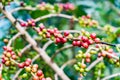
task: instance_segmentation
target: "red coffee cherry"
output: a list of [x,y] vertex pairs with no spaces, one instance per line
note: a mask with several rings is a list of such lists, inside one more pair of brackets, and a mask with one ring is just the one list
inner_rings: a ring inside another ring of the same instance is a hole
[[96,35],[97,34],[94,33],[90,34],[90,37],[93,39],[97,38],[96,37]]
[[90,63],[91,59],[90,61],[90,58],[86,58],[86,62],[89,63]]
[[81,39],[83,42],[87,42],[88,40],[89,39],[85,36],[82,36]]
[[65,31],[64,34],[64,36],[68,36],[69,34],[69,32]]
[[37,76],[42,76],[43,73],[42,70],[38,70],[37,72]]
[[31,64],[32,60],[29,58],[28,58],[25,60]]
[[24,63],[19,63],[18,66],[20,68],[24,68],[25,63],[24,65]]
[[87,49],[89,47],[88,43],[84,42],[86,43],[82,43],[82,46]]
[[28,67],[31,63],[27,61],[25,61],[24,65],[25,63],[25,67],[26,65]]
[[67,42],[67,39],[66,38],[62,38],[61,41],[63,43]]
[[73,41],[72,44],[73,46],[77,46],[77,41]]
[[94,40],[97,44],[98,42],[99,44],[100,40],[99,38],[95,38]]
[[60,38],[56,38],[55,41],[56,44],[61,42]]
[[34,76],[33,79],[34,80],[39,80],[39,77],[38,76]]

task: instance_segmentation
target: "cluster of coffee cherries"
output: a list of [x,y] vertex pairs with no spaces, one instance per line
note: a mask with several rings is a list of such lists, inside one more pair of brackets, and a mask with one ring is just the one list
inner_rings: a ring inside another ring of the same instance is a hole
[[55,41],[56,44],[60,43],[64,43],[67,42],[67,38],[66,38],[69,34],[69,32],[64,32],[64,35],[61,34],[60,31],[59,32],[57,28],[51,29],[45,29],[45,26],[42,24],[41,23],[39,29],[37,29],[38,34],[44,38],[49,38],[54,41]]
[[89,34],[91,33],[84,31],[86,30],[81,30],[81,33],[82,35],[75,38],[74,38],[72,34],[71,34],[67,31],[63,32],[63,35],[57,28],[51,29],[46,29],[44,25],[41,23],[39,28],[36,28],[36,30],[38,33],[38,34],[44,38],[49,38],[54,41],[55,41],[56,44],[60,43],[64,44],[65,43],[69,40],[72,40],[72,45],[75,46],[82,47],[87,49],[89,46],[90,45],[94,43],[99,43],[100,41],[100,39],[96,37],[96,34],[95,33]]
[[66,11],[70,10],[74,10],[75,8],[75,6],[71,3],[64,3],[66,4],[61,3],[59,4],[58,4],[61,9]]
[[12,49],[13,48],[9,47],[4,46],[3,48],[4,50],[2,58],[2,63],[6,65],[6,66],[15,65],[13,61],[11,61],[11,59],[14,60],[16,60],[18,57]]
[[[32,64],[34,65],[30,65],[26,67],[25,66],[25,71],[32,74],[33,76],[33,80],[53,80],[50,78],[45,78],[43,73],[41,69],[40,71],[38,68],[38,64]],[[24,75],[24,74],[23,73],[23,75]]]
[[78,63],[74,65],[75,70],[76,70],[81,73],[79,74],[82,76],[86,76],[86,72],[90,71],[86,68],[86,64],[80,62],[76,62]]
[[38,8],[41,10],[47,10],[51,11],[55,10],[56,5],[60,10],[60,11],[65,10],[66,11],[70,10],[74,10],[75,8],[75,6],[71,3],[64,3],[66,4],[61,3],[53,5],[43,2],[42,3],[37,5],[37,9]]
[[96,37],[96,34],[95,33],[91,33],[90,35],[90,33],[83,30],[81,31],[82,35],[83,36],[78,36],[80,37],[76,38],[80,40],[73,40],[72,45],[73,43],[73,47],[74,46],[82,47],[87,49],[89,46],[90,45],[95,43],[99,43],[100,41],[100,39]]
[[20,25],[23,27],[27,27],[30,26],[34,27],[36,25],[34,20],[32,19],[28,19],[26,23],[25,21],[20,21]]
[[48,11],[54,10],[54,6],[48,3],[43,2],[37,5],[37,7],[38,9],[43,10],[50,10]]
[[[116,56],[117,56],[115,52],[114,53],[113,49],[106,45],[104,45],[100,44],[96,44],[96,48],[99,48],[98,56],[99,57],[107,57],[109,59],[113,57],[111,56],[112,55]],[[106,54],[105,51],[106,52],[110,54],[112,54],[110,55]],[[104,49],[105,52],[102,52]],[[101,46],[99,47],[98,45],[99,45]]]
[[27,58],[25,62],[19,63],[18,66],[20,68],[24,68],[31,65],[32,60],[29,58]]
[[98,26],[98,22],[96,20],[92,20],[90,16],[88,14],[87,16],[83,16],[79,18],[79,24],[83,27],[97,27]]
[[[95,66],[94,75],[95,80],[99,75],[100,78],[104,77],[104,74],[103,74],[106,67],[104,63],[105,62],[101,62],[99,63]],[[99,73],[99,71],[100,71],[100,72]]]

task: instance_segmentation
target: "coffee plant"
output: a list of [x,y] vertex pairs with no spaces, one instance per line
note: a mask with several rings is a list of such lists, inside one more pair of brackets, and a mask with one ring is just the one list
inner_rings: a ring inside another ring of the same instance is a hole
[[[92,16],[88,15],[76,16],[74,12],[77,8],[78,7],[73,4],[68,2],[66,3],[57,3],[53,4],[42,2],[38,4],[34,5],[30,5],[24,2],[20,2],[11,0],[5,1],[7,0],[2,0],[0,4],[1,15],[2,15],[1,19],[7,19],[11,25],[10,29],[8,30],[9,34],[6,35],[3,40],[4,44],[3,49],[0,56],[1,61],[0,66],[0,80],[112,80],[110,79],[116,80],[120,80],[120,73],[117,73],[111,74],[111,68],[114,69],[118,68],[119,70],[120,64],[120,59],[119,55],[120,49],[120,44],[116,42],[114,44],[114,40],[119,37],[120,33],[120,32],[119,28],[112,26],[107,24],[103,26],[100,25],[99,21],[95,20]],[[63,22],[60,26],[61,18],[64,18],[69,20],[68,28],[64,28],[64,31],[62,28],[65,22]],[[51,19],[54,18],[52,19],[58,24],[54,26],[52,25],[48,25],[47,23],[52,24]],[[74,76],[78,76],[75,78],[71,78],[71,76],[66,72],[75,73]],[[15,4],[17,5],[16,7],[9,10],[8,8]],[[66,71],[65,70],[69,64],[71,68]],[[75,29],[75,24],[79,25],[78,29]],[[66,52],[63,51],[67,49],[69,49],[72,51]],[[49,22],[45,22],[44,20],[50,18]],[[112,35],[113,39],[108,38]],[[107,69],[109,73],[109,74],[106,75]],[[102,34],[106,34],[106,36],[101,36],[99,35],[104,35]],[[61,60],[64,58],[66,60]],[[93,29],[93,31],[89,30]],[[99,34],[96,32],[100,32]],[[18,14],[20,15],[15,15]],[[22,15],[25,14],[24,16]]]

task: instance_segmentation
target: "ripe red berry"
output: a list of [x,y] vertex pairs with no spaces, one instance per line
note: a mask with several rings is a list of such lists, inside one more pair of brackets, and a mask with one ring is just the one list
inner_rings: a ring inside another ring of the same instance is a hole
[[88,40],[89,39],[85,36],[82,36],[81,39],[82,41],[87,42]]
[[93,40],[89,39],[87,43],[90,45],[94,43]]
[[67,42],[67,39],[66,38],[62,38],[61,42],[63,43]]
[[43,24],[40,24],[40,31],[42,31],[45,27]]
[[4,65],[6,61],[3,59],[2,58],[2,62]]
[[12,59],[16,60],[17,56],[16,55],[12,55]]
[[51,34],[50,36],[50,33],[47,32],[46,35],[47,38],[50,38]]
[[37,76],[42,76],[43,73],[42,70],[38,70],[37,72]]
[[7,50],[7,46],[3,46],[3,49],[6,50]]
[[19,63],[18,66],[20,68],[24,68],[25,63],[24,65],[24,63]]
[[97,34],[94,33],[90,34],[90,37],[93,39],[97,38],[96,37],[96,35]]
[[28,58],[25,60],[31,64],[32,60],[29,58]]
[[69,34],[69,32],[65,31],[64,34],[64,36],[68,36]]
[[86,62],[89,63],[91,61],[90,58],[86,58]]
[[56,38],[55,41],[56,44],[61,42],[60,38]]
[[40,79],[43,80],[47,80],[44,78]]
[[73,41],[72,44],[73,46],[77,46],[77,41]]
[[39,80],[39,77],[38,76],[34,76],[33,79],[34,80]]
[[31,63],[27,61],[25,61],[25,66],[29,66]]
[[92,56],[90,54],[86,54],[86,58],[90,58]]
[[98,42],[99,44],[100,40],[99,38],[95,38],[94,40],[97,44]]
[[89,47],[88,43],[84,42],[86,43],[82,43],[82,46],[87,49]]
[[80,47],[81,46],[81,42],[80,41],[76,41],[76,45]]

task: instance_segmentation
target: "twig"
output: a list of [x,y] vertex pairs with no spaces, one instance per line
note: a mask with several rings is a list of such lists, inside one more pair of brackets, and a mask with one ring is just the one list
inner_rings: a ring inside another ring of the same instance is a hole
[[119,57],[116,56],[105,51],[101,51],[104,53],[118,60],[119,60]]
[[93,62],[87,67],[87,70],[91,70],[96,64],[103,60],[103,57],[101,57],[97,59]]
[[7,45],[7,47],[10,47],[12,43],[12,41],[13,41],[21,35],[21,33],[18,33],[12,37],[9,41]]
[[49,45],[53,43],[53,41],[49,40],[45,45],[44,43],[43,50],[46,50]]
[[98,75],[97,80],[101,80],[100,79],[101,70],[98,70]]
[[109,80],[114,77],[120,76],[120,73],[115,73],[117,74],[113,74],[106,77],[100,80]]
[[12,79],[12,80],[16,80],[16,79],[20,73],[23,69],[19,69],[16,73]]
[[65,46],[57,50],[56,51],[52,56],[51,59],[52,62],[53,60],[57,54],[61,51],[66,49],[74,47],[72,45],[68,45],[66,46]]
[[[67,65],[74,64],[76,61],[76,59],[72,59],[64,63],[61,67],[62,71]],[[56,80],[58,80],[58,75],[56,74],[54,75],[55,79]]]
[[9,12],[11,13],[21,10],[32,10],[33,11],[37,9],[29,6],[26,7],[19,7],[12,10]]
[[61,17],[69,19],[74,19],[74,21],[78,21],[78,19],[73,17],[74,16],[71,16],[63,14],[49,14],[44,16],[43,16],[35,19],[35,22],[37,22],[44,19],[52,17]]
[[26,46],[20,51],[21,53],[22,54],[33,45],[29,44]]

